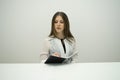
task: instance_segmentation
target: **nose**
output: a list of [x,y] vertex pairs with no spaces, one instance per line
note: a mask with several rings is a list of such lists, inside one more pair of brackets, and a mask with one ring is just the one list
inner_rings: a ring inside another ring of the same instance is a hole
[[60,25],[60,22],[58,22],[57,25]]

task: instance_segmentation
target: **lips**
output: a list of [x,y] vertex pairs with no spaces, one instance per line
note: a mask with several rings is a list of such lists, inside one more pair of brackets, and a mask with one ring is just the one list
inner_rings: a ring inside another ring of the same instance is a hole
[[57,29],[62,29],[58,27]]
[[58,27],[57,27],[58,30],[62,28]]

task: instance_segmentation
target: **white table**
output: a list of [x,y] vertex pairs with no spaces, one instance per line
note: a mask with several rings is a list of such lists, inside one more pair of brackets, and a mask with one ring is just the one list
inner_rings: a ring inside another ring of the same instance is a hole
[[73,64],[59,65],[49,65],[38,63],[29,63],[31,64],[27,63],[26,64],[24,63],[13,63],[15,64],[2,63],[0,65],[0,80],[120,80],[120,62],[111,62],[107,63],[77,63]]

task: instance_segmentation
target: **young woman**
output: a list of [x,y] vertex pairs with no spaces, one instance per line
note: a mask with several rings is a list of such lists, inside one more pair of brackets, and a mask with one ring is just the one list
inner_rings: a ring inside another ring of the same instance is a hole
[[71,33],[70,30],[70,26],[69,21],[67,15],[63,12],[56,12],[53,17],[52,19],[51,30],[50,34],[49,35],[45,40],[45,41],[42,51],[40,55],[40,58],[42,62],[46,61],[46,60],[50,55],[58,57],[68,58],[63,62],[65,63],[78,62],[78,53],[76,49],[76,42],[74,37]]

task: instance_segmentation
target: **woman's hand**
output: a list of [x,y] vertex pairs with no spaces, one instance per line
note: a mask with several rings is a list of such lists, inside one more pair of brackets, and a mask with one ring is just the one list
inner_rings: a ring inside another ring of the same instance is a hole
[[53,56],[60,57],[60,54],[56,52],[51,55]]

